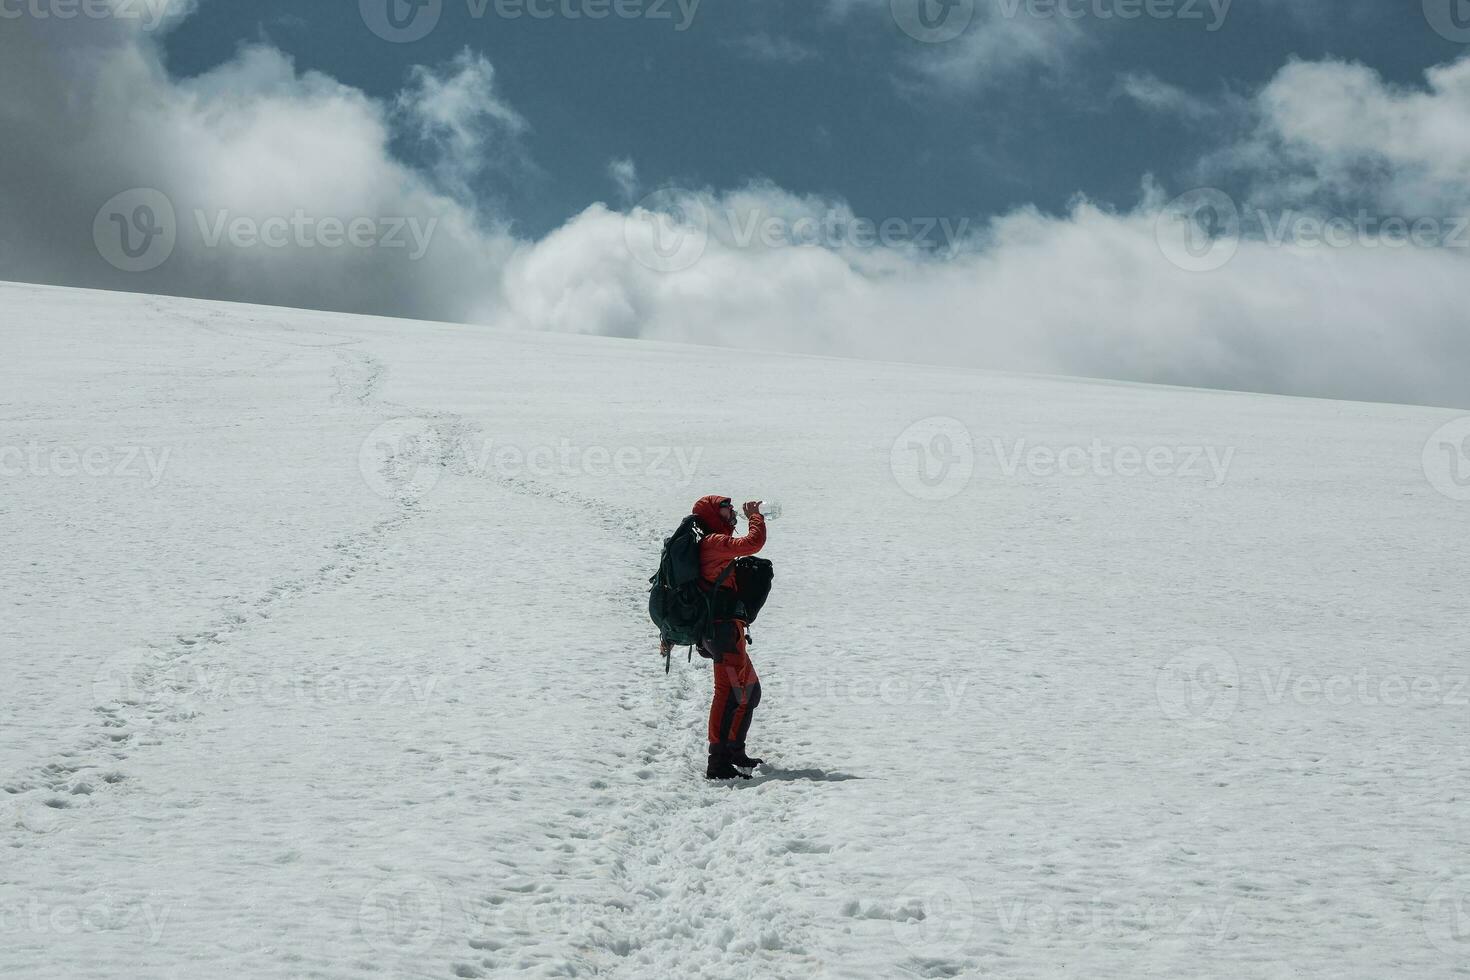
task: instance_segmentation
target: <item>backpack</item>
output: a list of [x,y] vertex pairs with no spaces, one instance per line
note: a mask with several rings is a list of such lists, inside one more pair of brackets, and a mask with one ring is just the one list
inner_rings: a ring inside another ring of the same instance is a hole
[[772,563],[768,560],[752,556],[738,558],[735,564],[736,587],[738,591],[737,609],[742,614],[735,616],[749,624],[753,624],[767,600],[772,586],[774,575]]
[[736,566],[731,562],[716,582],[714,591],[706,592],[701,586],[699,544],[703,536],[693,515],[683,520],[676,531],[664,542],[658,570],[650,579],[649,614],[664,641],[671,646],[696,646],[712,636],[713,613],[712,596]]

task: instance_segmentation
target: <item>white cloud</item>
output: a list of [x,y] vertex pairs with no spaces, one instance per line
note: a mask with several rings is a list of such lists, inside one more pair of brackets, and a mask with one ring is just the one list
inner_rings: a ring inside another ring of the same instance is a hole
[[[164,68],[155,37],[140,22],[117,19],[23,20],[8,21],[0,37],[0,82],[7,94],[0,113],[0,277],[275,303],[286,305],[455,319],[488,316],[495,305],[499,267],[514,246],[509,237],[445,192],[437,179],[400,163],[389,150],[393,134],[390,108],[318,72],[299,72],[281,51],[260,45],[243,48],[232,60],[194,79],[172,80]],[[298,215],[319,222],[406,218],[435,223],[431,250],[421,262],[407,260],[412,248],[206,246],[198,224],[213,225],[220,215],[259,222]],[[98,209],[117,193],[135,187],[157,188],[171,200],[178,218],[179,244],[171,259],[145,276],[120,272],[104,262],[89,233]],[[420,75],[413,116],[434,123],[452,160],[479,145],[468,121],[483,111],[487,67],[461,58],[444,75]]]
[[1257,120],[1253,134],[1206,163],[1208,168],[1258,175],[1257,197],[1304,207],[1321,196],[1373,202],[1374,206],[1405,214],[1461,214],[1470,206],[1470,56],[1427,71],[1425,87],[1409,89],[1388,85],[1377,73],[1363,65],[1340,61],[1294,62],[1284,67],[1253,101]]
[[[551,251],[524,250],[513,264],[504,295],[512,321],[524,326],[770,348],[1337,397],[1470,405],[1470,331],[1465,330],[1464,283],[1470,280],[1470,231],[1446,222],[1451,247],[1389,247],[1372,232],[1338,246],[1269,240],[1250,228],[1230,263],[1212,272],[1190,273],[1168,261],[1156,235],[1167,214],[1163,190],[1147,183],[1139,205],[1122,214],[1081,200],[1064,216],[1022,209],[998,219],[945,256],[915,250],[741,246],[728,232],[741,218],[716,219],[702,259],[684,273],[658,273],[641,265],[625,246],[622,216],[594,207],[556,233]],[[1331,212],[1333,200],[1357,196],[1400,215],[1470,215],[1470,57],[1430,71],[1423,89],[1395,89],[1368,69],[1338,62],[1292,63],[1249,100],[1228,92],[1210,100],[1143,75],[1124,80],[1124,94],[1164,111],[1241,134],[1202,168],[1219,175],[1228,170],[1294,211]],[[847,206],[756,184],[735,192],[699,194],[707,214],[772,215],[784,224],[829,211],[854,221]]]
[[[1168,262],[1155,237],[1163,200],[1151,192],[1134,212],[1115,214],[1083,200],[1063,217],[1022,210],[996,221],[951,257],[815,247],[743,248],[713,234],[701,259],[686,271],[665,274],[646,267],[627,249],[624,216],[595,205],[539,245],[524,247],[510,265],[505,292],[508,322],[523,327],[772,349],[1341,397],[1466,404],[1470,341],[1462,329],[1464,257],[1433,250],[1292,249],[1247,240],[1229,266],[1211,273],[1189,273]],[[765,206],[771,214],[790,214],[791,198],[778,194],[762,205],[760,188],[733,195],[700,195],[709,214]]]
[[770,63],[795,64],[814,59],[817,55],[815,50],[788,37],[760,33],[727,40],[726,45],[743,56],[752,60]]
[[413,67],[410,86],[398,95],[396,109],[421,142],[434,150],[436,158],[434,169],[442,184],[461,200],[472,199],[471,180],[488,169],[506,169],[522,157],[514,139],[530,127],[523,117],[499,97],[495,87],[493,67],[488,60],[465,49],[440,71],[421,65]]
[[[963,34],[937,43],[914,42],[914,50],[908,60],[908,71],[919,84],[938,84],[948,90],[965,91],[988,88],[1008,80],[1021,73],[1038,69],[1055,75],[1065,71],[1071,57],[1088,39],[1078,20],[1059,16],[1033,16],[1023,3],[1006,0],[963,0],[945,11],[955,26],[967,23]],[[858,14],[889,19],[891,24],[907,19],[905,3],[913,7],[930,0],[905,0],[897,6],[889,0],[827,0],[827,9],[838,19]]]
[[608,174],[618,188],[620,195],[624,201],[630,202],[636,198],[639,186],[637,171],[635,163],[631,158],[621,158],[610,161],[607,168]]
[[[716,228],[698,261],[682,272],[658,272],[641,261],[628,236],[644,223],[596,203],[539,242],[517,241],[474,204],[457,201],[477,156],[511,152],[525,121],[497,96],[491,66],[471,54],[412,76],[407,97],[384,104],[317,72],[301,72],[278,50],[254,45],[198,79],[171,80],[150,35],[121,21],[48,23],[13,21],[0,36],[0,82],[12,96],[0,102],[0,277],[589,333],[1308,394],[1470,405],[1470,341],[1464,328],[1465,250],[1283,247],[1245,240],[1231,263],[1211,273],[1187,273],[1167,260],[1154,237],[1165,195],[1151,186],[1134,209],[1119,213],[1083,200],[1061,216],[1024,208],[953,240],[952,252],[904,246],[746,244],[723,215],[770,217],[784,227],[830,219],[838,229],[858,222],[848,205],[763,184],[697,195]],[[1462,202],[1470,154],[1470,58],[1432,72],[1425,89],[1396,90],[1365,69],[1333,62],[1290,65],[1253,100],[1258,123],[1223,163],[1262,181],[1287,168],[1302,195],[1359,188],[1416,209]],[[207,247],[193,222],[222,212],[257,221],[304,211],[318,218],[405,216],[438,223],[422,261],[383,248]],[[90,236],[100,204],[130,187],[155,187],[169,195],[181,219],[177,253],[153,272],[127,275],[104,263]],[[440,142],[449,169],[416,170],[395,158],[391,147],[405,125]]]
[[1204,97],[1141,72],[1119,76],[1115,92],[1152,111],[1215,127],[1223,134],[1221,146],[1201,158],[1195,172],[1202,182],[1244,180],[1253,204],[1307,211],[1344,204],[1371,208],[1382,214],[1443,216],[1470,213],[1470,56],[1426,70],[1424,86],[1406,87],[1389,84],[1374,70],[1361,64],[1331,59],[1315,62],[1293,60],[1248,99],[1231,92]]
[[1117,81],[1115,92],[1130,99],[1146,109],[1156,113],[1178,117],[1188,122],[1199,123],[1215,119],[1225,110],[1219,102],[1190,93],[1181,87],[1164,81],[1149,73],[1134,72],[1121,75]]
[[986,4],[980,8],[983,13],[977,24],[961,37],[925,52],[915,62],[916,70],[926,78],[953,88],[970,90],[997,84],[1035,67],[1057,75],[1064,71],[1073,52],[1085,43],[1087,37],[1076,22],[1059,18],[1036,18],[1023,15],[1008,17],[1001,13],[999,6]]

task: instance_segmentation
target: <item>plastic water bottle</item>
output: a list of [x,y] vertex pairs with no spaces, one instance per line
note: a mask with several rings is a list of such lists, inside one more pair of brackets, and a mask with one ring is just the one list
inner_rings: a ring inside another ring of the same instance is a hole
[[766,520],[770,521],[778,519],[782,513],[782,507],[780,503],[776,501],[763,501],[761,505],[761,511]]

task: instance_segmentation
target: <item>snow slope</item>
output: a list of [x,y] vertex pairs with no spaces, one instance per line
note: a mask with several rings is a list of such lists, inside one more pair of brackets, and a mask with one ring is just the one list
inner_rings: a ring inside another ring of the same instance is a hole
[[[1470,505],[1436,489],[1420,457],[1451,412],[721,351],[5,284],[0,287],[0,435],[3,609],[0,619],[0,974],[28,977],[812,977],[1445,977],[1470,974],[1470,711],[1464,606]],[[733,788],[701,780],[709,672],[697,658],[664,677],[642,606],[659,539],[703,492],[783,501],[768,549],[779,578],[751,651],[767,688],[751,744],[773,767]]]

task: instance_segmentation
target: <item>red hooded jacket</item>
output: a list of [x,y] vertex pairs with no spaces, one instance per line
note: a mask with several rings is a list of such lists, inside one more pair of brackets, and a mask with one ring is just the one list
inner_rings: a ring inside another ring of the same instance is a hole
[[[735,526],[720,515],[720,504],[729,502],[730,498],[718,495],[708,495],[696,502],[692,512],[706,533],[700,544],[701,578],[711,586],[735,558],[757,554],[766,542],[766,530],[764,517],[758,514],[750,516],[748,533],[741,537],[734,537]],[[733,571],[722,584],[722,588],[737,589]]]

